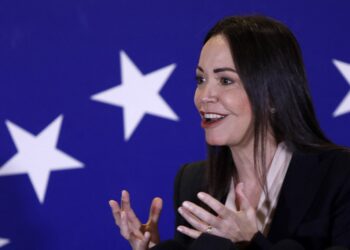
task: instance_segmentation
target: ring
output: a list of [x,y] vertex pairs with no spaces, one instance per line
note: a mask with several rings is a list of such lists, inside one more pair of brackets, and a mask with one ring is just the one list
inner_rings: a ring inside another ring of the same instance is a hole
[[211,233],[212,229],[213,229],[211,225],[208,225],[208,226],[205,231],[207,233]]

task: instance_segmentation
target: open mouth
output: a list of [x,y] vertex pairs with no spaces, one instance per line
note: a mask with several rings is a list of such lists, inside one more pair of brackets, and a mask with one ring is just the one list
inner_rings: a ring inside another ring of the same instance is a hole
[[214,113],[207,113],[201,112],[202,122],[205,124],[211,124],[221,120],[225,118],[227,116],[225,115]]

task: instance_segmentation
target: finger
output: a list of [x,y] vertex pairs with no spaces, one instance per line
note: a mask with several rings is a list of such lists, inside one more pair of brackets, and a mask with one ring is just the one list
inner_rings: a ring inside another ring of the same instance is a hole
[[178,225],[177,230],[180,232],[194,239],[197,239],[201,234],[201,232],[197,230],[189,228],[185,226],[179,226]]
[[181,215],[192,227],[201,232],[205,231],[209,224],[202,221],[192,214],[190,211],[183,207],[179,207],[178,210],[178,211]]
[[134,230],[139,229],[140,229],[141,225],[141,223],[137,217],[132,209],[131,209],[127,211],[126,210],[126,214],[130,225]]
[[130,239],[130,231],[128,225],[127,219],[125,211],[121,211],[120,229],[120,232],[123,237],[128,240]]
[[151,235],[150,232],[146,231],[144,234],[144,237],[141,243],[141,249],[148,249],[149,244],[151,239]]
[[129,242],[131,245],[133,250],[144,250],[148,249],[148,245],[150,240],[149,236],[150,237],[149,233],[144,235],[141,235],[141,238],[138,236],[132,233],[131,232]]
[[210,225],[217,226],[220,222],[217,216],[215,216],[210,213],[201,207],[191,202],[187,201],[185,201],[184,203],[183,201],[183,206],[195,216],[203,222],[206,228],[208,224]]
[[132,208],[131,207],[130,197],[129,193],[125,190],[122,191],[121,204],[121,210],[125,211],[129,220],[129,222],[134,230],[139,229],[141,225],[141,223],[135,214]]
[[143,238],[143,235],[141,231],[140,230],[136,230],[130,233],[134,235],[138,238],[141,239]]
[[151,223],[157,224],[159,219],[163,204],[163,202],[161,198],[155,197],[157,198],[154,198],[151,205],[149,218],[148,222],[153,222]]
[[151,236],[149,232],[145,232],[145,234],[141,236],[143,237],[141,238],[133,234],[130,235],[130,241],[129,241],[132,246],[132,249],[135,250],[144,250],[148,249],[149,241],[150,243],[150,238]]
[[239,209],[240,210],[246,211],[250,209],[251,207],[250,203],[248,199],[244,193],[244,184],[245,183],[241,182],[239,183],[238,183],[235,189],[236,195],[238,201]]
[[132,228],[132,225],[130,225],[130,221],[129,221],[127,216],[127,212],[123,211],[121,211],[121,218],[120,227],[120,231],[123,237],[128,240],[131,240],[132,236],[133,235],[141,239],[143,238],[143,235],[139,229],[140,228]]
[[120,214],[121,210],[119,205],[118,202],[114,201],[115,200],[110,200],[109,203],[110,206],[112,211],[113,216],[115,220],[115,222],[119,227],[120,223]]
[[123,190],[122,189],[121,200],[121,206],[122,210],[126,211],[131,209],[130,200],[130,196],[128,192],[129,191]]
[[123,223],[123,225],[121,225],[121,210],[119,205],[116,201],[112,200],[109,203],[112,209],[113,215],[115,219],[116,224],[120,227],[123,236],[123,233],[127,238],[128,232],[127,234],[126,227],[129,233],[131,232],[129,231],[134,231],[137,236],[139,237],[141,236],[142,238],[142,234],[139,230],[138,231],[139,227],[134,227],[133,223],[129,220],[127,212],[124,211],[125,214],[126,212],[126,222]]
[[226,218],[228,215],[229,217],[230,212],[223,204],[214,198],[210,195],[204,192],[199,192],[197,196],[198,196],[198,198],[216,212],[221,218]]

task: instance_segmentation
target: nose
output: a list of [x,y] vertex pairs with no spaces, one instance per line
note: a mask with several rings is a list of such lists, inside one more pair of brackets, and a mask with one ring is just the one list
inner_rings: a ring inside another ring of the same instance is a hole
[[202,97],[201,102],[204,103],[214,103],[218,101],[218,98],[214,96],[204,96],[206,97]]
[[213,103],[217,102],[218,100],[217,89],[216,91],[215,86],[211,86],[209,83],[205,85],[201,92],[201,99],[202,104]]

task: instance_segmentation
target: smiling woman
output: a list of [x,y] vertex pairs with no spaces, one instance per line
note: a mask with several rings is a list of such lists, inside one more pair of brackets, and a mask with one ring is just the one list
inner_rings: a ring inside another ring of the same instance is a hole
[[252,115],[251,106],[243,84],[236,70],[231,54],[229,45],[225,37],[221,35],[217,35],[210,39],[204,44],[200,57],[196,75],[198,86],[195,93],[195,104],[202,117],[202,126],[205,130],[206,140],[209,145],[225,145],[233,147],[248,143],[252,140]]
[[312,104],[308,88],[299,46],[295,38],[288,28],[279,22],[263,16],[227,17],[218,22],[209,32],[204,42],[196,72],[197,87],[194,100],[202,120],[201,124],[204,130],[209,152],[207,161],[188,164],[181,168],[175,180],[176,233],[174,242],[160,243],[157,225],[163,201],[156,197],[152,203],[149,221],[142,225],[132,210],[128,193],[123,190],[121,206],[115,201],[110,202],[116,223],[120,227],[121,233],[130,243],[133,249],[181,249],[269,249],[275,245],[283,249],[294,247],[294,249],[323,249],[336,245],[350,248],[350,160],[350,154],[348,149],[337,146],[327,139],[319,127]]

